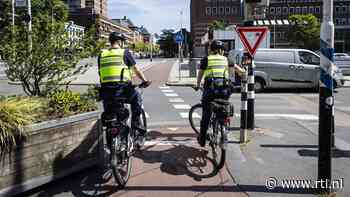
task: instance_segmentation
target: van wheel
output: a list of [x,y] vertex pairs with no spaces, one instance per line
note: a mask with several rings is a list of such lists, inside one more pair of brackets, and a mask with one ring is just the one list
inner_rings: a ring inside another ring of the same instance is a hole
[[258,93],[262,92],[265,88],[265,84],[263,80],[259,78],[256,78],[255,81],[255,92]]

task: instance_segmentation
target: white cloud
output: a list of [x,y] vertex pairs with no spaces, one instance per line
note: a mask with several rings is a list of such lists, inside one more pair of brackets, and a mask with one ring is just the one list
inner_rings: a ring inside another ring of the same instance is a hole
[[183,10],[183,15],[182,19],[183,27],[189,29],[190,17],[190,0],[118,0],[109,1],[109,17],[114,18],[121,18],[124,16],[126,16],[132,20],[135,24],[139,26],[144,25],[147,29],[153,33],[160,32],[162,29],[167,28],[179,29],[181,21],[180,11]]

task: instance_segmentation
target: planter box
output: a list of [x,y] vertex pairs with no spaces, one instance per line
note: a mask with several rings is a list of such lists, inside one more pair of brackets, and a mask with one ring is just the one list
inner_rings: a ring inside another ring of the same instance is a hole
[[25,141],[13,150],[9,152],[2,154],[0,160],[0,196],[12,196],[49,182],[56,179],[66,176],[78,171],[92,166],[98,163],[99,152],[102,145],[102,134],[100,133],[99,112],[92,112],[81,114],[62,119],[39,123],[26,128],[29,134]]

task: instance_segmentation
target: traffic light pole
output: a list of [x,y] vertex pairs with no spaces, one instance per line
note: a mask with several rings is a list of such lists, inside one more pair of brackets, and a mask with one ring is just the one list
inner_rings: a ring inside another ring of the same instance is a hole
[[[333,0],[323,0],[323,19],[321,27],[321,38],[320,79],[319,102],[319,143],[318,166],[318,180],[331,182],[332,176],[331,170],[332,168],[331,162],[332,158],[332,131],[334,128],[334,101],[333,92],[334,54],[334,35],[333,12]],[[321,189],[321,192],[331,193],[331,189],[326,187]]]

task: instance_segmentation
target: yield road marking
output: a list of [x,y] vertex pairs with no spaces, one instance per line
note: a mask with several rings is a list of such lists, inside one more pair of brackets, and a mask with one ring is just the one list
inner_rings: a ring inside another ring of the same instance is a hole
[[175,109],[189,109],[192,107],[190,105],[184,104],[175,104],[173,105]]
[[170,97],[178,97],[179,95],[175,93],[165,93],[165,96]]
[[174,103],[182,103],[185,101],[183,99],[179,98],[171,98],[170,97],[169,102]]

